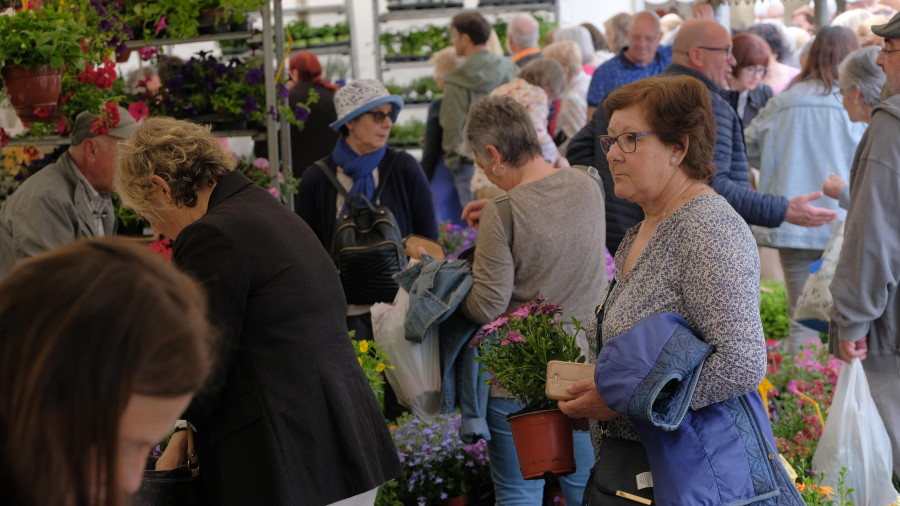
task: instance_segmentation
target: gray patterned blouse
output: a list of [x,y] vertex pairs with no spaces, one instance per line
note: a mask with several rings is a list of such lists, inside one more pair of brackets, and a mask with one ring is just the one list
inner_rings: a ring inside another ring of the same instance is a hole
[[[760,265],[756,244],[748,226],[722,196],[702,195],[691,200],[658,225],[658,229],[625,278],[621,277],[621,270],[640,225],[635,226],[628,231],[616,254],[616,283],[606,300],[602,334],[604,342],[633,328],[638,321],[647,316],[665,312],[674,312],[683,316],[698,335],[715,348],[703,368],[691,405],[692,410],[752,391],[759,385],[766,371],[766,351],[759,310]],[[591,425],[596,449],[599,436],[638,440],[631,422],[625,416],[612,421]],[[598,355],[596,324],[592,324],[593,331],[590,339],[592,358]]]

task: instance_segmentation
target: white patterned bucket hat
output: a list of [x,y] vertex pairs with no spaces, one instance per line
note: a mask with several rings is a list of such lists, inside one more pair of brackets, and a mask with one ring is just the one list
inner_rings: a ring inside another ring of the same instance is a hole
[[335,131],[339,131],[341,126],[364,113],[382,104],[391,103],[393,107],[390,116],[393,122],[396,122],[397,115],[404,105],[403,99],[398,95],[391,95],[380,81],[373,79],[360,79],[351,82],[338,89],[334,98],[335,107],[338,119],[329,126]]

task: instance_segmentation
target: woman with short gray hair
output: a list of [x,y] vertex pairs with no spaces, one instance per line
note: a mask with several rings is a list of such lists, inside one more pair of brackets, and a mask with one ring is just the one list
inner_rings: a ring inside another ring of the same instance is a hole
[[[602,189],[582,170],[571,168],[555,169],[545,160],[528,112],[523,105],[509,97],[492,95],[481,99],[470,107],[463,132],[463,153],[481,167],[489,180],[508,194],[495,200],[481,200],[470,203],[462,215],[479,228],[473,265],[473,286],[461,306],[463,313],[475,323],[487,324],[500,314],[541,295],[564,309],[564,322],[572,317],[587,323],[597,302],[603,295],[607,282],[603,244],[605,239],[605,210]],[[543,481],[522,479],[506,416],[524,406],[499,388],[491,387],[487,410],[487,421],[491,436],[488,446],[497,505],[541,505]],[[576,473],[560,478],[567,504],[580,504],[593,458],[589,432],[574,430]],[[583,351],[588,351],[587,337],[582,334],[575,338]]]
[[[842,97],[842,104],[847,111],[851,121],[868,123],[873,109],[882,99],[881,94],[886,78],[884,71],[877,65],[876,60],[880,52],[881,48],[877,46],[866,46],[847,55],[838,67],[838,81]],[[823,184],[823,191],[827,196],[837,199],[840,207],[846,210],[849,204],[849,188],[846,181],[832,172]]]

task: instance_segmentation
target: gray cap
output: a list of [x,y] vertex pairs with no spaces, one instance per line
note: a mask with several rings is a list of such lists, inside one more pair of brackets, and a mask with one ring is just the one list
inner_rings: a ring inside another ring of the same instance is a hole
[[871,29],[873,33],[883,38],[896,39],[900,39],[900,13],[896,13],[888,23],[879,25],[872,25]]
[[[70,139],[73,145],[79,145],[83,140],[97,136],[92,130],[94,122],[99,116],[88,111],[83,111],[77,115]],[[113,128],[109,129],[107,135],[123,139],[130,137],[140,126],[131,115],[128,110],[118,105],[119,120],[118,124]]]

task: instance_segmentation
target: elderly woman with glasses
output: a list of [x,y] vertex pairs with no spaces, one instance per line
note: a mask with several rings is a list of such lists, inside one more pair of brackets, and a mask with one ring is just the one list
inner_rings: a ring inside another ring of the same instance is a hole
[[[838,80],[841,92],[842,104],[847,111],[851,121],[857,122],[868,123],[874,107],[881,102],[881,92],[887,76],[877,63],[877,59],[882,50],[879,46],[866,46],[848,55],[839,66],[839,75]],[[846,210],[849,204],[849,188],[846,181],[836,174],[832,172],[823,184],[823,190],[826,195],[839,201],[839,206]]]
[[[744,132],[748,162],[760,169],[760,191],[784,196],[789,199],[820,190],[820,186],[831,172],[846,180],[856,148],[865,129],[866,124],[853,122],[842,106],[838,80],[838,64],[849,54],[860,46],[853,30],[843,27],[826,27],[820,30],[811,46],[809,56],[801,72],[787,89],[773,97]],[[776,228],[756,227],[754,233],[759,245],[778,249],[786,283],[789,316],[793,314],[796,302],[809,274],[808,265],[820,258],[833,232],[834,224],[817,227],[804,227],[786,223]],[[819,341],[819,332],[808,328],[791,319],[789,340],[790,351],[795,354],[807,340]],[[840,211],[837,202],[825,198],[820,205],[825,208]],[[838,219],[844,219],[842,210]]]
[[[617,339],[629,342],[640,337],[629,333],[645,318],[663,313],[679,314],[700,340],[711,346],[689,400],[691,411],[718,412],[720,403],[734,403],[738,397],[754,396],[759,408],[763,407],[756,390],[766,371],[766,350],[759,313],[759,259],[750,229],[731,205],[708,186],[717,170],[713,164],[715,121],[707,88],[699,81],[688,76],[652,77],[618,88],[604,100],[604,111],[609,121],[608,134],[600,137],[601,148],[606,152],[617,196],[640,205],[646,218],[627,232],[616,253],[616,272],[605,298],[600,300],[603,316],[588,326],[592,357],[597,357],[598,372],[606,363],[599,350]],[[671,447],[671,454],[679,455],[679,463],[642,457],[643,452],[659,454],[666,446],[638,437],[638,414],[615,404],[607,393],[604,399],[593,378],[576,382],[568,391],[577,398],[559,402],[560,409],[572,418],[589,418],[602,422],[591,427],[599,458],[583,504],[609,504],[599,497],[620,487],[601,484],[621,468],[651,472],[654,489],[677,478],[678,487],[654,490],[657,504],[723,504],[745,499],[745,504],[773,489],[758,489],[749,466],[770,466],[766,477],[773,477],[781,466],[753,456],[769,452],[744,452],[746,442],[732,429],[714,430],[713,441],[699,430]],[[759,434],[774,450],[774,440],[763,411]],[[633,451],[604,460],[604,448],[629,448]],[[631,487],[631,494],[649,495],[645,489],[636,490],[634,474],[618,484]]]
[[[536,131],[527,108],[509,96],[491,95],[476,102],[470,107],[464,129],[462,150],[482,168],[488,179],[508,194],[493,200],[471,202],[465,210],[480,207],[479,228],[473,265],[473,285],[460,307],[467,318],[479,324],[487,324],[504,312],[519,306],[540,295],[564,308],[564,322],[572,317],[586,323],[607,284],[605,265],[605,217],[603,191],[586,172],[575,168],[555,169],[544,159]],[[486,416],[491,437],[488,446],[497,504],[541,506],[543,494],[543,480],[523,480],[506,416],[521,409],[523,404],[508,398],[508,393],[497,387],[491,387]],[[559,478],[568,504],[579,504],[593,459],[588,432],[575,430],[576,473]],[[586,338],[582,332],[576,339],[584,353],[589,348]],[[500,206],[506,206],[505,220]]]
[[731,105],[736,111],[741,119],[743,125],[748,126],[773,95],[772,89],[762,81],[768,71],[768,66],[771,50],[763,38],[751,33],[741,33],[733,37],[733,53],[736,63],[728,77],[728,90],[722,90],[721,94]]

